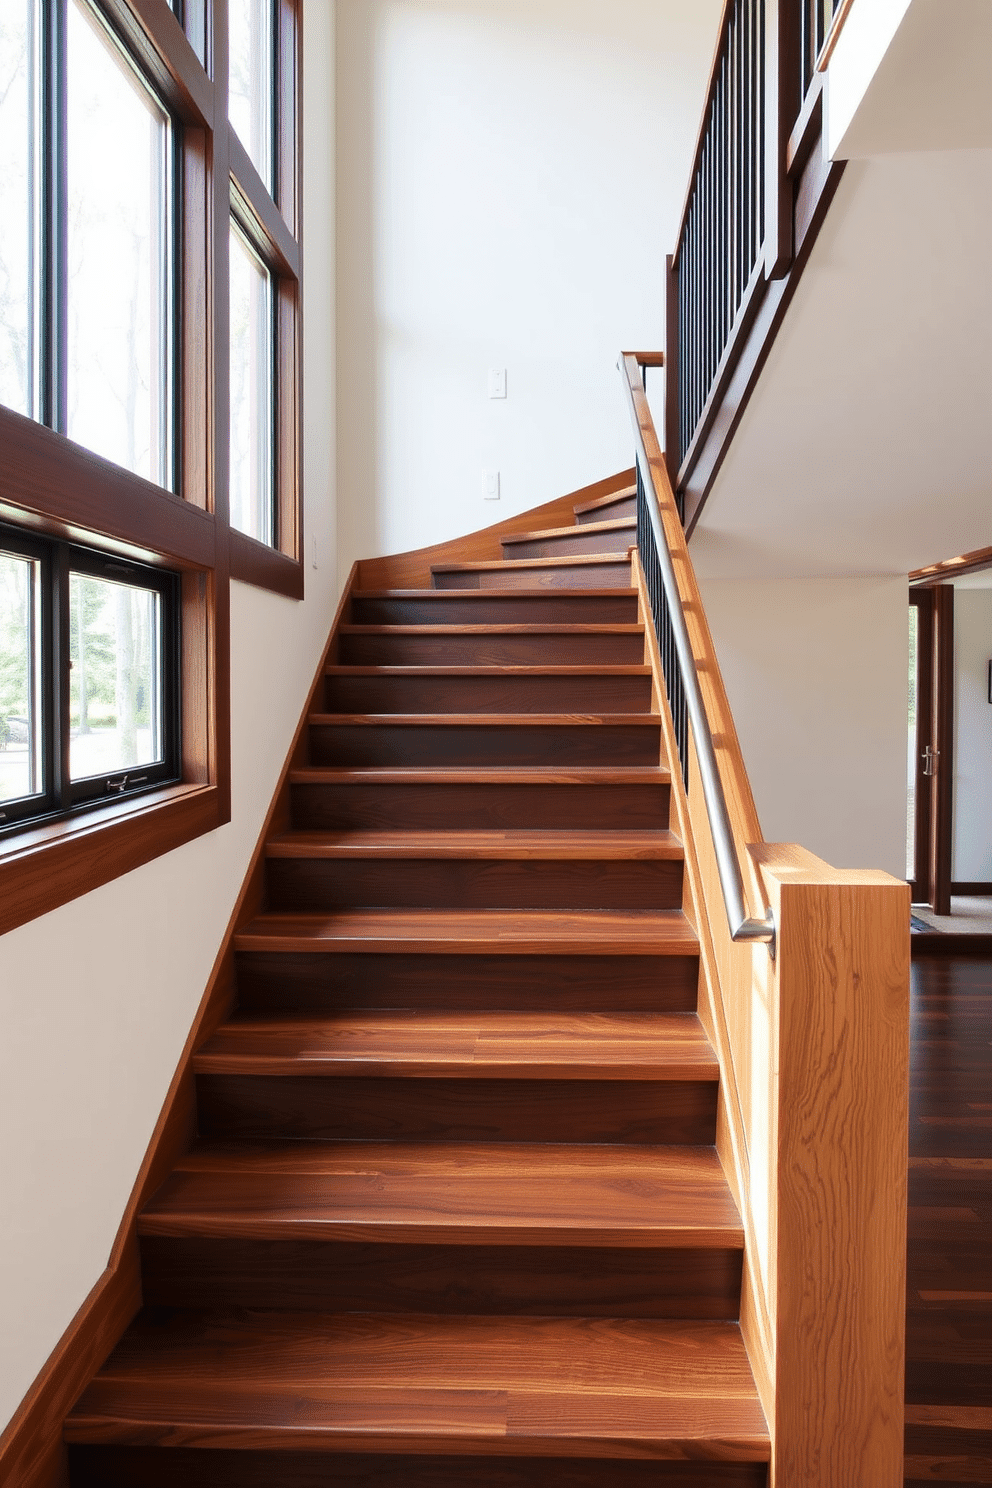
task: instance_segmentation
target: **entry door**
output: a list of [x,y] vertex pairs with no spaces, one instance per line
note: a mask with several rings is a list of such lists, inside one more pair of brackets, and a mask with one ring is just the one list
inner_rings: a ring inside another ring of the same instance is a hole
[[953,587],[943,585],[909,591],[910,661],[909,686],[907,876],[911,885],[913,903],[930,904],[937,914],[950,914],[953,757]]

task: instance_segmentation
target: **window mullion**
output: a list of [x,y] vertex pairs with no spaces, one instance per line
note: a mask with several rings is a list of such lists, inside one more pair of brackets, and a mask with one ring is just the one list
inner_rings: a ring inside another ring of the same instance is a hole
[[70,550],[67,544],[57,543],[52,556],[50,672],[47,689],[50,709],[50,723],[46,732],[47,744],[51,754],[50,767],[53,796],[58,810],[67,811],[72,804],[70,789],[70,684],[71,654],[70,619]]

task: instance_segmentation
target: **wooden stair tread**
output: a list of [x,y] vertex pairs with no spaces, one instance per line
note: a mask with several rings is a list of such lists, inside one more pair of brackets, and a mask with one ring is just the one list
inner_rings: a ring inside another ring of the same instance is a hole
[[476,1078],[512,1078],[680,1080],[718,1080],[720,1067],[696,1014],[582,1013],[386,1009],[373,1011],[344,1011],[329,1017],[237,1017],[217,1030],[194,1055],[196,1073],[296,1076],[339,1075]]
[[[514,570],[533,568],[587,566],[605,564],[628,563],[630,553],[625,549],[611,552],[588,554],[577,553],[565,556],[520,559],[484,560],[467,563],[431,565],[431,573],[436,574],[463,572]],[[519,596],[522,591],[518,589],[511,592]],[[485,591],[488,595],[494,591]]]
[[331,1451],[407,1450],[516,1455],[597,1455],[767,1461],[768,1433],[737,1324],[672,1320],[473,1317],[177,1311],[140,1315],[67,1418],[64,1437],[71,1443],[166,1443],[172,1446],[302,1447]]
[[311,712],[307,723],[323,727],[342,726],[393,727],[397,726],[453,728],[466,725],[474,728],[513,727],[561,728],[580,727],[660,727],[660,715],[653,713],[564,714],[510,713],[398,713],[380,714]]
[[572,509],[575,515],[598,509],[636,496],[637,492],[636,484],[632,484],[613,493],[590,501],[574,505]]
[[682,911],[673,909],[632,911],[608,910],[555,911],[543,910],[382,909],[348,908],[329,913],[269,913],[259,915],[234,936],[234,949],[241,952],[434,952],[444,954],[521,954],[696,955],[699,940]]
[[289,772],[291,784],[379,784],[446,784],[569,785],[668,785],[671,771],[665,766],[569,766],[531,765],[497,766],[303,766]]
[[586,677],[642,677],[651,675],[651,667],[635,664],[581,664],[565,665],[521,664],[493,665],[435,664],[393,665],[389,664],[355,665],[335,664],[324,669],[327,677],[358,677],[443,678]]
[[319,831],[299,830],[269,839],[265,849],[267,857],[288,859],[387,858],[457,858],[626,860],[633,859],[682,859],[683,849],[680,840],[670,830],[582,829],[496,830],[397,830],[384,828]]
[[599,522],[583,524],[579,526],[575,524],[520,533],[509,534],[501,538],[501,544],[505,549],[514,544],[549,539],[582,536],[599,533],[629,531],[636,530],[636,517],[620,517]]
[[138,1219],[138,1232],[148,1236],[470,1244],[610,1246],[620,1248],[743,1248],[742,1227],[714,1148],[593,1145],[336,1141],[287,1142],[274,1144],[202,1145],[183,1158]]

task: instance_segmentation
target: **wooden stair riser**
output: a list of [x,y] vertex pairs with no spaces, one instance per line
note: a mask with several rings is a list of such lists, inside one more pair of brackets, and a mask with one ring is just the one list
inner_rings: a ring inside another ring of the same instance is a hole
[[371,949],[365,954],[305,954],[239,953],[236,959],[240,1007],[247,1013],[326,1014],[341,1008],[427,1008],[461,1010],[501,1008],[529,1011],[536,1007],[550,1011],[695,1012],[699,976],[697,956],[638,956],[382,954]]
[[499,567],[449,571],[438,569],[434,571],[434,584],[438,590],[475,588],[485,591],[512,591],[518,589],[576,590],[626,587],[630,582],[630,562],[618,552],[600,561],[582,562],[578,554],[572,563],[550,559],[543,564],[539,561],[532,566],[516,568],[509,562]]
[[629,579],[621,586],[623,593],[596,594],[544,592],[536,594],[490,593],[461,594],[426,591],[386,594],[355,594],[351,601],[351,623],[367,625],[441,625],[582,624],[592,625],[637,624],[639,620],[637,592],[628,588]]
[[732,1319],[739,1313],[742,1250],[726,1248],[644,1248],[427,1245],[325,1241],[144,1237],[140,1241],[145,1305],[189,1308],[229,1307],[444,1314]]
[[466,765],[658,765],[660,757],[660,727],[655,723],[554,724],[541,722],[508,724],[494,718],[484,723],[352,723],[312,722],[309,729],[309,758],[312,765]]
[[406,829],[464,830],[567,829],[579,819],[587,829],[601,830],[665,830],[669,823],[669,785],[649,785],[441,784],[426,780],[421,784],[372,784],[366,785],[294,784],[292,788],[293,826],[305,830],[371,827]]
[[538,1080],[235,1076],[198,1075],[197,1086],[200,1134],[216,1140],[372,1140],[496,1142],[565,1142],[705,1145],[715,1141],[717,1087],[712,1081]]
[[368,859],[270,858],[266,867],[270,909],[329,910],[342,905],[575,909],[594,908],[643,909],[679,907],[682,894],[682,861],[662,859],[576,860],[431,858],[382,858]]
[[603,521],[636,517],[636,494],[621,494],[613,498],[575,508],[574,515],[576,525],[580,526]]
[[340,638],[339,660],[346,665],[641,665],[644,659],[644,634],[634,627],[629,632],[588,630],[571,633],[459,633],[456,627],[431,634],[409,634],[383,628],[377,631],[345,631]]
[[164,1452],[156,1446],[70,1446],[71,1480],[75,1488],[217,1488],[357,1488],[766,1488],[767,1468],[761,1463],[642,1461],[540,1457],[519,1458],[350,1453],[328,1457],[327,1453],[284,1451],[197,1450],[173,1447]]
[[652,705],[651,675],[612,675],[608,673],[566,676],[558,675],[449,676],[347,675],[336,673],[327,677],[324,703],[328,712],[386,714],[545,713],[649,713]]
[[574,554],[617,554],[636,544],[636,523],[627,523],[621,527],[610,525],[603,531],[598,524],[567,528],[555,533],[523,539],[507,539],[502,544],[504,557],[508,560],[547,557],[554,558]]

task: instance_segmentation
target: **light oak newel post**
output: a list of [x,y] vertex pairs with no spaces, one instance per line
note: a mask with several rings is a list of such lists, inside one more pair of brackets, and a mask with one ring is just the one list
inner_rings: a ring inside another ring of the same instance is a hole
[[769,1234],[772,1242],[775,1400],[771,1488],[900,1488],[903,1481],[903,1422],[909,1017],[909,887],[883,873],[837,871],[800,848],[768,845],[753,850],[777,926],[777,954],[766,984],[774,1050],[769,1131],[772,1147]]

